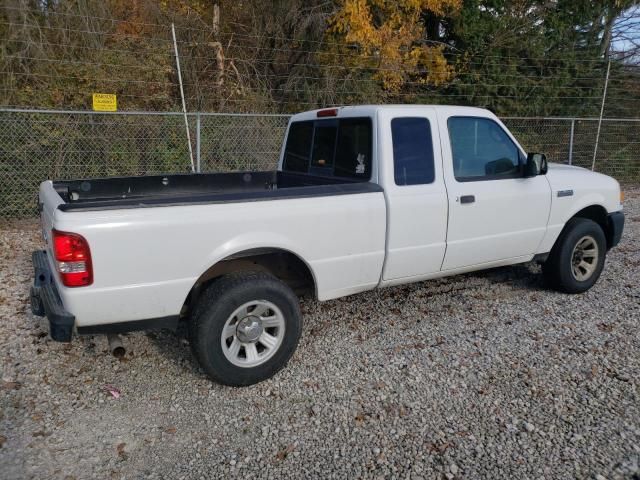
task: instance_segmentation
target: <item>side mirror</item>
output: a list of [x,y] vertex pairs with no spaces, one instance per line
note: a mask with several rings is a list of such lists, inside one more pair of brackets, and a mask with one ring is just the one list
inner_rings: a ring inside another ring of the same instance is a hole
[[538,175],[542,175],[546,174],[548,169],[547,160],[545,155],[540,153],[528,153],[527,160],[524,171],[524,176],[528,178],[529,177],[533,177]]

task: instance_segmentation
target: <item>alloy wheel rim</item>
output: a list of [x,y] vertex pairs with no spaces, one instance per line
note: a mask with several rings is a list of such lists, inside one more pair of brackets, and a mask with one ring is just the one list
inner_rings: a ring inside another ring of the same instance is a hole
[[221,346],[226,359],[234,365],[245,368],[252,368],[267,362],[279,349],[282,344],[285,332],[285,323],[284,316],[279,308],[274,304],[265,300],[255,300],[246,303],[237,308],[228,318],[223,328],[221,338]]
[[598,244],[592,236],[583,236],[576,244],[573,250],[571,260],[571,268],[574,278],[578,281],[585,281],[591,278],[597,267],[599,256]]

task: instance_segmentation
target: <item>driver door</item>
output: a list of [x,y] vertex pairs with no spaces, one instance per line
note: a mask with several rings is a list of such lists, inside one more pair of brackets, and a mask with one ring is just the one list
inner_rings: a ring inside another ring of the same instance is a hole
[[444,115],[440,122],[445,179],[448,196],[449,211],[446,253],[441,270],[447,270],[500,262],[511,259],[515,261],[535,253],[545,233],[551,204],[551,190],[545,175],[523,178],[523,167],[526,157],[513,138],[499,121],[490,118],[466,116],[448,116]]

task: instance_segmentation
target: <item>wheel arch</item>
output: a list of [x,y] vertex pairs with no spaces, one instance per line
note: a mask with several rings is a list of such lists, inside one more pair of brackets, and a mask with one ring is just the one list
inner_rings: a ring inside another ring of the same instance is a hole
[[[542,263],[542,269],[545,280],[550,287],[561,292],[574,294],[584,292],[593,286],[600,276],[605,263],[605,253],[598,248],[595,255],[591,255],[596,263],[592,263],[593,268],[589,273],[585,268],[585,272],[590,274],[583,279],[576,276],[576,260],[580,265],[583,259],[581,251],[579,257],[575,257],[577,245],[587,239],[585,235],[595,235],[601,239],[596,241],[599,247],[601,241],[605,242],[604,248],[607,249],[608,237],[607,233],[608,213],[601,205],[590,205],[579,210],[567,219],[551,250]],[[591,222],[601,227],[599,233]]]
[[583,218],[591,220],[598,224],[604,232],[607,243],[607,249],[611,248],[613,241],[613,229],[611,223],[610,223],[607,209],[603,206],[599,204],[593,204],[583,208],[574,214],[570,219],[575,218]]
[[183,306],[182,313],[186,313],[197,300],[201,291],[212,282],[226,274],[243,271],[259,271],[271,274],[286,284],[299,295],[310,295],[316,299],[318,295],[318,284],[316,275],[309,263],[300,255],[286,248],[278,246],[266,246],[245,248],[227,255],[211,264],[207,269],[202,272],[186,296]]

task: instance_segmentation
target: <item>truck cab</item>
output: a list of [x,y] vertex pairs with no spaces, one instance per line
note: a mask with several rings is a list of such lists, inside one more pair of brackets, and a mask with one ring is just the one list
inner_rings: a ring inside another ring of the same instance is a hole
[[[306,112],[292,117],[279,165],[280,169],[348,176],[383,186],[387,212],[386,253],[380,286],[399,284],[486,268],[531,261],[535,257],[542,259],[549,253],[567,221],[575,216],[588,218],[599,224],[607,235],[608,249],[619,240],[621,213],[614,214],[622,209],[619,184],[612,178],[577,167],[549,164],[535,172],[527,171],[528,155],[508,129],[493,113],[479,107],[399,105],[346,107]],[[369,143],[354,135],[369,128],[375,149],[368,148]],[[301,160],[300,149],[310,152],[309,162]],[[345,154],[345,144],[354,151]],[[341,160],[348,156],[351,164]]]

